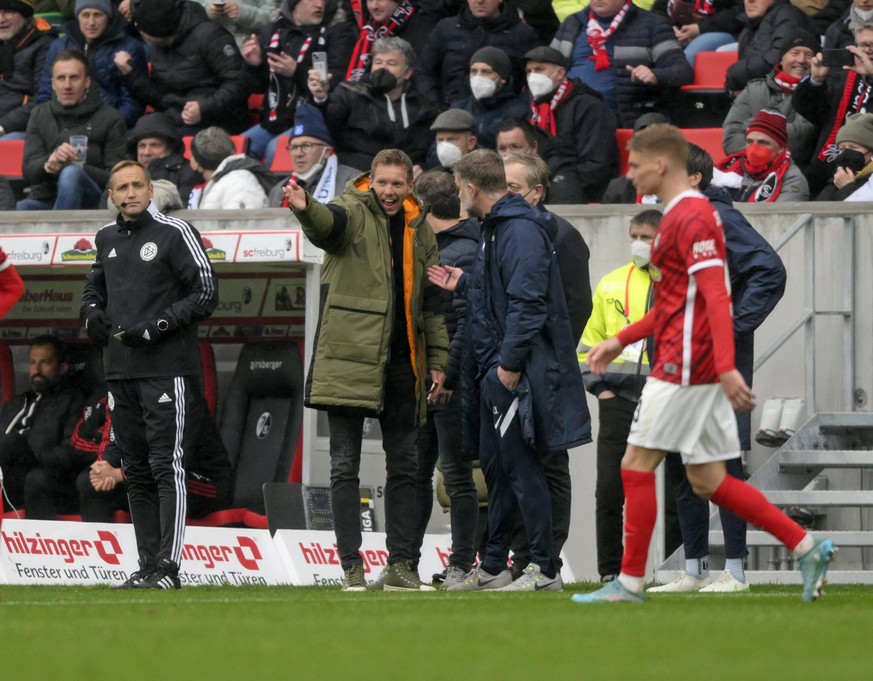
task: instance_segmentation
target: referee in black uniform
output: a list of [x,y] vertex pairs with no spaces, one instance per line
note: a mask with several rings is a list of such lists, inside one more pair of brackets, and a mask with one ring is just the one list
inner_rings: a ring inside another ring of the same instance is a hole
[[152,202],[153,188],[147,169],[136,161],[121,161],[110,171],[109,195],[120,214],[96,234],[97,255],[85,285],[81,310],[89,337],[105,347],[104,361],[115,439],[122,452],[122,465],[127,480],[129,504],[137,541],[140,568],[120,588],[180,588],[179,571],[186,515],[186,485],[183,457],[195,431],[187,416],[196,396],[199,361],[197,322],[210,316],[218,301],[217,280],[197,231],[185,221],[159,213]]

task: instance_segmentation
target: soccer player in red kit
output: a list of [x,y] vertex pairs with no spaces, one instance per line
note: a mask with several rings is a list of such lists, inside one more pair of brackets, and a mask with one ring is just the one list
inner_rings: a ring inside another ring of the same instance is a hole
[[731,303],[724,236],[717,212],[703,195],[691,189],[686,169],[688,145],[679,129],[660,123],[637,133],[630,143],[628,176],[639,194],[656,194],[664,203],[664,216],[653,243],[650,270],[655,281],[653,307],[643,319],[591,349],[586,359],[591,371],[601,374],[626,345],[655,334],[655,364],[644,387],[631,429],[621,471],[626,500],[623,560],[619,577],[593,593],[573,595],[574,603],[643,602],[645,566],[657,512],[654,471],[667,452],[680,451],[693,491],[775,536],[793,551],[803,576],[803,600],[812,601],[820,595],[827,569],[836,549],[831,539],[815,539],[768,501],[760,491],[726,473],[724,461],[741,455],[734,410],[748,411],[755,407],[754,395],[735,366]]

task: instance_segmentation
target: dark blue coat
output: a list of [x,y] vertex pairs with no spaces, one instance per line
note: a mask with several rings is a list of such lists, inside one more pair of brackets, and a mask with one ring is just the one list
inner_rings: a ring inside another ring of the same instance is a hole
[[[727,250],[729,274],[732,294],[735,342],[735,364],[746,382],[751,386],[754,360],[754,332],[773,310],[784,293],[787,274],[780,257],[765,239],[758,233],[741,212],[733,207],[729,194],[724,188],[711,186],[703,192],[713,204],[722,220]],[[741,448],[745,450],[751,449],[750,436],[750,414],[738,414]]]
[[74,18],[66,23],[64,28],[66,35],[53,42],[48,51],[37,96],[37,102],[41,103],[52,100],[51,76],[53,63],[61,51],[71,49],[83,52],[88,59],[92,80],[99,88],[104,103],[118,110],[122,115],[128,129],[132,128],[145,111],[145,105],[138,101],[133,94],[124,84],[120,73],[114,63],[114,55],[121,51],[126,51],[131,55],[134,68],[146,70],[148,61],[145,44],[125,33],[127,22],[114,8],[105,32],[91,45],[87,45],[79,27],[78,20]]
[[568,449],[591,441],[590,419],[559,270],[550,234],[556,233],[551,216],[531,206],[519,195],[507,194],[497,202],[482,222],[482,234],[472,275],[463,275],[460,286],[467,296],[468,342],[475,365],[477,381],[490,368],[498,365],[509,371],[521,371],[528,387],[530,400],[525,400],[520,384],[520,412],[529,406],[521,418],[531,426],[526,430],[530,445],[539,450],[557,450]]

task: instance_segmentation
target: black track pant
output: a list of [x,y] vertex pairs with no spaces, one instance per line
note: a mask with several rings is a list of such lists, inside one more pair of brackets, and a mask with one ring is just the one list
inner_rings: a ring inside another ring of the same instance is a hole
[[142,568],[150,566],[166,558],[179,566],[183,546],[187,499],[183,455],[192,445],[191,439],[196,433],[189,411],[198,404],[196,395],[197,385],[188,377],[108,381],[109,399],[114,435],[122,453],[122,465],[127,481],[129,503]]

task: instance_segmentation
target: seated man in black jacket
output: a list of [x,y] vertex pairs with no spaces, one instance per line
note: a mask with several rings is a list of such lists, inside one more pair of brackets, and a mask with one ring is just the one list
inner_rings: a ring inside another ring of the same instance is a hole
[[6,404],[0,416],[0,467],[3,471],[4,487],[9,502],[18,509],[25,509],[27,519],[55,519],[57,513],[75,508],[75,470],[72,465],[71,436],[82,407],[84,397],[65,380],[68,369],[64,346],[56,336],[44,335],[34,339],[30,347],[28,358],[31,389],[16,396]]
[[191,190],[204,181],[201,174],[193,170],[184,155],[183,143],[170,117],[163,112],[155,112],[146,115],[139,119],[136,125],[129,133],[127,146],[128,156],[146,166],[153,181],[168,180],[178,189],[183,205],[187,205]]

